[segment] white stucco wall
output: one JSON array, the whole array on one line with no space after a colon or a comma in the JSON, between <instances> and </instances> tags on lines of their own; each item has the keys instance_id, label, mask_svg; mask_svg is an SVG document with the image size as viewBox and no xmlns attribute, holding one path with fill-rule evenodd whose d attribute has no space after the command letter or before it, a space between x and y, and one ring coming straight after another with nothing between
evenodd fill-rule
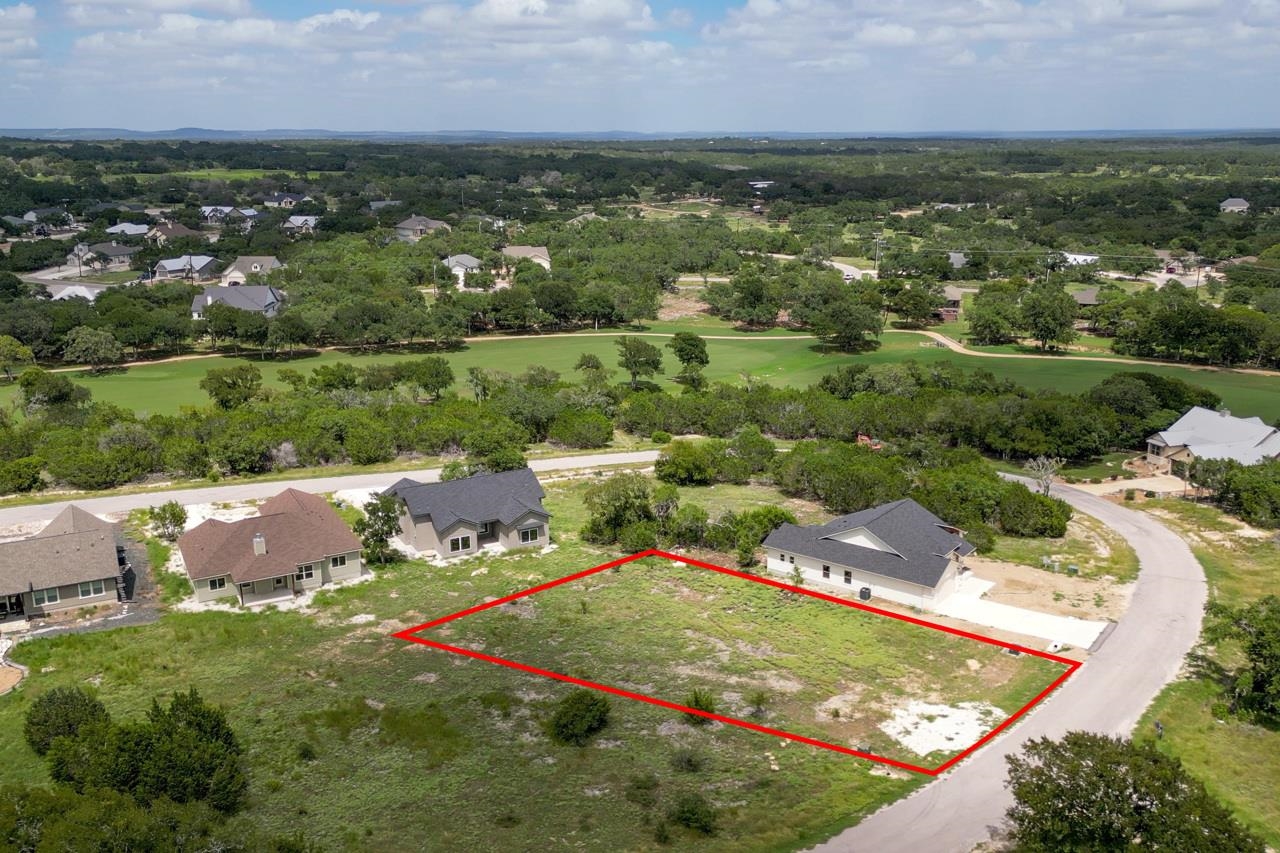
<instances>
[{"instance_id":1,"label":"white stucco wall","mask_svg":"<svg viewBox=\"0 0 1280 853\"><path fill-rule=\"evenodd\" d=\"M766 564L769 571L785 581L789 579L794 569L799 567L805 586L820 590L838 590L857 596L862 587L870 587L872 596L870 603L874 604L877 598L931 611L953 592L959 567L953 561L937 587L933 589L867 572L854 567L830 563L830 579L822 578L822 562L800 555L769 549ZM851 582L847 584L843 581L845 571L851 572ZM787 559L780 559L784 552Z\"/></svg>"}]
</instances>

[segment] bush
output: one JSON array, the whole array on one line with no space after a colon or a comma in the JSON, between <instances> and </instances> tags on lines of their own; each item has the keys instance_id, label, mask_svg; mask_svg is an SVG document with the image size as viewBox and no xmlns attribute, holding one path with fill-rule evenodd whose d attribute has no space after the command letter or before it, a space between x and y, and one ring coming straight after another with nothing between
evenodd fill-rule
<instances>
[{"instance_id":1,"label":"bush","mask_svg":"<svg viewBox=\"0 0 1280 853\"><path fill-rule=\"evenodd\" d=\"M613 424L610 418L598 411L588 410L566 409L556 416L549 427L547 436L549 441L570 448L598 448L607 446L613 438Z\"/></svg>"},{"instance_id":2,"label":"bush","mask_svg":"<svg viewBox=\"0 0 1280 853\"><path fill-rule=\"evenodd\" d=\"M78 687L59 687L50 690L37 698L26 714L24 732L27 742L38 755L44 756L58 737L74 738L82 727L94 723L107 723L111 719L105 707L98 699Z\"/></svg>"},{"instance_id":3,"label":"bush","mask_svg":"<svg viewBox=\"0 0 1280 853\"><path fill-rule=\"evenodd\" d=\"M1008 486L1000 501L997 511L998 526L1003 532L1012 536L1035 538L1042 537L1059 538L1065 535L1072 512L1070 506L1061 500L1032 492L1021 484L1013 483Z\"/></svg>"},{"instance_id":4,"label":"bush","mask_svg":"<svg viewBox=\"0 0 1280 853\"><path fill-rule=\"evenodd\" d=\"M679 485L709 485L717 480L717 454L709 442L685 441L673 442L662 451L655 463L654 471L658 479L664 482Z\"/></svg>"},{"instance_id":5,"label":"bush","mask_svg":"<svg viewBox=\"0 0 1280 853\"><path fill-rule=\"evenodd\" d=\"M671 763L674 770L690 773L697 773L704 769L706 763L704 758L693 749L681 748L672 754Z\"/></svg>"},{"instance_id":6,"label":"bush","mask_svg":"<svg viewBox=\"0 0 1280 853\"><path fill-rule=\"evenodd\" d=\"M650 774L642 776L634 776L629 781L625 793L625 798L629 801L644 808L652 808L657 802L657 790L660 782L655 775Z\"/></svg>"},{"instance_id":7,"label":"bush","mask_svg":"<svg viewBox=\"0 0 1280 853\"><path fill-rule=\"evenodd\" d=\"M1136 489L1129 488L1124 491L1124 501L1131 502L1136 499Z\"/></svg>"},{"instance_id":8,"label":"bush","mask_svg":"<svg viewBox=\"0 0 1280 853\"><path fill-rule=\"evenodd\" d=\"M709 689L701 688L696 688L687 695L684 704L689 708L710 713L716 713L716 703L714 695ZM692 725L700 726L709 724L712 720L703 716L685 712L686 721Z\"/></svg>"},{"instance_id":9,"label":"bush","mask_svg":"<svg viewBox=\"0 0 1280 853\"><path fill-rule=\"evenodd\" d=\"M682 795L671 808L668 813L668 817L672 822L705 835L714 835L718 830L716 810L701 794L695 792Z\"/></svg>"},{"instance_id":10,"label":"bush","mask_svg":"<svg viewBox=\"0 0 1280 853\"><path fill-rule=\"evenodd\" d=\"M548 732L552 738L567 745L584 746L593 735L603 729L608 723L610 704L607 697L597 692L586 689L577 689L562 699L558 704L548 724Z\"/></svg>"},{"instance_id":11,"label":"bush","mask_svg":"<svg viewBox=\"0 0 1280 853\"><path fill-rule=\"evenodd\" d=\"M7 462L0 462L0 495L29 492L39 490L43 485L41 474L44 465L43 460L37 457L23 457Z\"/></svg>"},{"instance_id":12,"label":"bush","mask_svg":"<svg viewBox=\"0 0 1280 853\"><path fill-rule=\"evenodd\" d=\"M1157 496L1156 492L1151 490L1144 491L1144 497L1148 499L1155 499Z\"/></svg>"},{"instance_id":13,"label":"bush","mask_svg":"<svg viewBox=\"0 0 1280 853\"><path fill-rule=\"evenodd\" d=\"M304 762L310 762L316 760L318 756L317 750L314 745L307 741L303 741L297 744L296 752L298 759Z\"/></svg>"},{"instance_id":14,"label":"bush","mask_svg":"<svg viewBox=\"0 0 1280 853\"><path fill-rule=\"evenodd\" d=\"M661 430L655 430L651 436L651 441L657 444L667 444L671 442L673 437L671 433Z\"/></svg>"},{"instance_id":15,"label":"bush","mask_svg":"<svg viewBox=\"0 0 1280 853\"><path fill-rule=\"evenodd\" d=\"M618 538L618 543L623 550L632 553L636 553L656 547L658 530L656 522L650 521L645 521L632 524L620 531Z\"/></svg>"}]
</instances>

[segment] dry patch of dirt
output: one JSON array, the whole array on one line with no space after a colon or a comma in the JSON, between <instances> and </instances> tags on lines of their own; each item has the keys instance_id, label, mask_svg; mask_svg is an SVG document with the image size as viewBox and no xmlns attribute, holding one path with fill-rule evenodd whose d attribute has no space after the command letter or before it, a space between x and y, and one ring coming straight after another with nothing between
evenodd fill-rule
<instances>
[{"instance_id":1,"label":"dry patch of dirt","mask_svg":"<svg viewBox=\"0 0 1280 853\"><path fill-rule=\"evenodd\" d=\"M707 306L700 297L688 291L682 290L676 293L664 292L658 311L658 319L664 321L672 321L692 316L697 316L707 312Z\"/></svg>"},{"instance_id":2,"label":"dry patch of dirt","mask_svg":"<svg viewBox=\"0 0 1280 853\"><path fill-rule=\"evenodd\" d=\"M896 709L890 719L881 723L879 728L901 745L920 756L924 756L936 751L958 751L971 745L1002 721L1006 715L997 707L983 702L968 702L953 706L912 700Z\"/></svg>"},{"instance_id":3,"label":"dry patch of dirt","mask_svg":"<svg viewBox=\"0 0 1280 853\"><path fill-rule=\"evenodd\" d=\"M1050 572L1036 568L972 556L965 561L975 576L997 584L983 597L988 600L1041 612L1090 620L1118 620L1127 609L1134 588L1134 584L1118 584L1104 578L1087 578Z\"/></svg>"},{"instance_id":4,"label":"dry patch of dirt","mask_svg":"<svg viewBox=\"0 0 1280 853\"><path fill-rule=\"evenodd\" d=\"M6 693L15 687L23 679L23 673L19 670L13 667L5 666L0 666L0 694Z\"/></svg>"}]
</instances>

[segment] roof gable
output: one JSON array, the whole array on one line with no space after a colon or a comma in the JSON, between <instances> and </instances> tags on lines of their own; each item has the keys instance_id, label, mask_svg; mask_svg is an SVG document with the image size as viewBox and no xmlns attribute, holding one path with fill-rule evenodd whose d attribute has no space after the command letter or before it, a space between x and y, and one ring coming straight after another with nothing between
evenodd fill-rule
<instances>
[{"instance_id":1,"label":"roof gable","mask_svg":"<svg viewBox=\"0 0 1280 853\"><path fill-rule=\"evenodd\" d=\"M507 525L532 512L547 517L541 502L545 493L533 472L528 467L511 471L478 475L456 480L424 484L406 478L399 481L383 492L401 498L414 520L429 520L438 533L446 531L460 521L479 523L494 521Z\"/></svg>"},{"instance_id":2,"label":"roof gable","mask_svg":"<svg viewBox=\"0 0 1280 853\"><path fill-rule=\"evenodd\" d=\"M17 594L31 590L62 586L95 580L114 579L120 571L117 555L116 526L70 504L37 534L27 539L0 544L0 594Z\"/></svg>"}]
</instances>

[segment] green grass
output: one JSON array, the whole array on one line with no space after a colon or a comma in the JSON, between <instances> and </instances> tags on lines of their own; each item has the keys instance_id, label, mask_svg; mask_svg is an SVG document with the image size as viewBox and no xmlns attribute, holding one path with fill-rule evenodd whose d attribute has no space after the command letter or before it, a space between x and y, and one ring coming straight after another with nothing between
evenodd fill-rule
<instances>
[{"instance_id":1,"label":"green grass","mask_svg":"<svg viewBox=\"0 0 1280 853\"><path fill-rule=\"evenodd\" d=\"M1165 734L1158 742L1160 749L1174 755L1249 827L1260 834L1272 848L1280 848L1280 759L1280 731L1274 725L1264 726L1214 714L1225 692L1209 673L1214 663L1231 662L1236 657L1230 648L1203 649L1212 665L1171 684L1157 698L1138 725L1138 737L1151 739L1155 721L1163 723ZM1141 507L1158 512L1162 520L1188 539L1209 580L1211 598L1234 607L1275 592L1275 580L1280 574L1280 550L1271 541L1229 535L1240 527L1214 508L1176 500L1146 501Z\"/></svg>"},{"instance_id":2,"label":"green grass","mask_svg":"<svg viewBox=\"0 0 1280 853\"><path fill-rule=\"evenodd\" d=\"M114 270L87 274L79 278L70 278L62 280L71 283L78 282L115 285L128 283L137 280L139 272L135 270Z\"/></svg>"},{"instance_id":3,"label":"green grass","mask_svg":"<svg viewBox=\"0 0 1280 853\"><path fill-rule=\"evenodd\" d=\"M170 175L178 177L197 179L230 181L235 180L255 180L271 174L286 173L295 174L289 170L275 169L243 169L209 168L168 172L164 175L148 173L136 173L131 176L141 180L154 179ZM314 170L307 173L307 180L312 180L318 176L323 175L342 174L339 172Z\"/></svg>"},{"instance_id":4,"label":"green grass","mask_svg":"<svg viewBox=\"0 0 1280 853\"><path fill-rule=\"evenodd\" d=\"M1274 394L1275 377L1154 364L1141 366L1046 359L987 359L953 353L940 347L921 347L919 335L887 332L879 350L854 355L829 351L810 338L784 339L778 333L759 335L726 331L733 339L707 341L711 362L704 374L711 380L738 381L744 372L774 385L796 387L810 386L822 376L848 363L884 364L913 359L925 364L948 360L968 370L983 369L1032 388L1080 392L1118 371L1141 369L1207 386L1219 394L1228 408L1242 415L1257 415L1268 421L1280 418L1280 394ZM96 376L78 372L73 378L93 391L95 398L141 412L172 414L187 405L207 406L209 400L196 384L210 368L249 363L259 366L269 387L282 387L276 375L284 366L304 371L318 365L346 360L359 366L414 358L413 354L394 351L372 354L330 352L287 360L270 361L226 355L212 358L154 364ZM604 336L581 335L486 339L447 356L457 376L464 378L468 367L476 366L519 373L532 364L542 364L572 379L572 368L581 352L595 353L607 366L616 363L615 337L628 332L612 330ZM16 392L15 385L0 385L0 405L8 405ZM667 376L657 378L668 385L677 365L667 352ZM674 330L689 327L683 323L654 324L653 329Z\"/></svg>"},{"instance_id":5,"label":"green grass","mask_svg":"<svg viewBox=\"0 0 1280 853\"><path fill-rule=\"evenodd\" d=\"M1098 520L1078 512L1074 517L1066 537L1059 539L1026 539L997 535L994 549L987 556L993 559L1039 568L1043 568L1045 559L1058 562L1060 570L1066 572L1069 565L1077 566L1080 576L1094 578L1107 576L1125 584L1136 579L1139 567L1137 555L1124 539L1111 531Z\"/></svg>"},{"instance_id":6,"label":"green grass","mask_svg":"<svg viewBox=\"0 0 1280 853\"><path fill-rule=\"evenodd\" d=\"M587 748L558 746L546 738L540 725L569 687L535 676L393 640L390 632L584 568L609 555L577 543L571 526L581 518L581 483L548 483L548 500L560 548L550 554L479 558L440 567L408 562L380 569L372 582L319 594L316 613L170 613L150 626L31 640L13 654L33 672L18 691L0 698L0 782L44 783L47 771L21 739L21 715L47 688L93 681L112 714L122 718L143 714L154 696L193 687L225 709L245 745L251 783L246 818L282 834L299 830L333 850L450 850L556 848L627 850L652 848L652 819L685 791L700 790L721 809L722 834L705 841L676 831L672 850L790 850L836 831L927 781L924 776L871 774L873 764L728 726L689 727L676 712L615 697L609 727ZM816 720L812 702L861 687L885 701L935 690L948 701L975 697L1011 708L1046 682L1045 661L1016 660L974 643L894 621L784 598L775 590L715 575L633 566L530 599L529 613L489 611L443 631L455 642L479 642L495 652L677 698L696 686L712 687L725 710L739 710L753 681L789 678L799 690L772 689L766 723L848 735L873 723L877 708L865 702L866 718ZM654 775L656 805L647 807L625 798L631 779ZM684 747L705 758L706 768L693 774L674 769L670 757ZM706 505L730 505L747 490L715 488L695 493ZM968 658L981 661L985 687L968 670ZM781 502L779 495L757 489L755 500Z\"/></svg>"}]
</instances>

